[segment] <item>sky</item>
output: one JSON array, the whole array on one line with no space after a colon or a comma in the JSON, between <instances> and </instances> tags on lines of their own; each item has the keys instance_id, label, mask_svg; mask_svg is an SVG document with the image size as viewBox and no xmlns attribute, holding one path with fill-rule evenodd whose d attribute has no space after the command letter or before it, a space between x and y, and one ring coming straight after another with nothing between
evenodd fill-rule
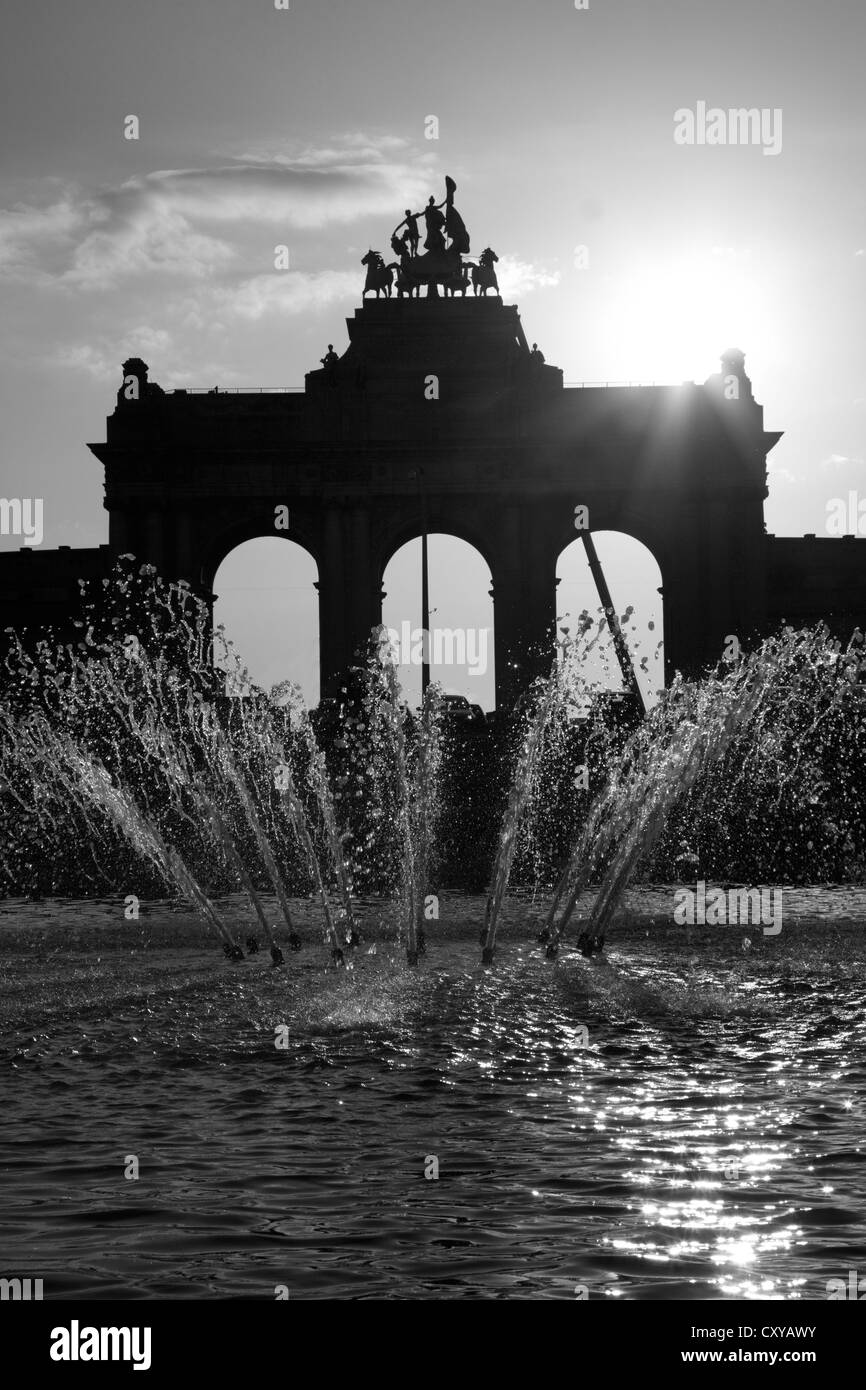
<instances>
[{"instance_id":1,"label":"sky","mask_svg":"<svg viewBox=\"0 0 866 1390\"><path fill-rule=\"evenodd\" d=\"M518 304L526 332L569 382L704 380L727 347L741 347L768 428L785 432L770 458L769 532L825 534L828 502L864 487L866 448L866 86L862 79L866 10L861 0L713 0L593 0L581 11L569 0L441 0L436 6L411 0L292 0L286 11L267 0L44 0L6 13L0 80L0 496L44 498L44 545L96 546L108 538L100 467L85 444L102 438L125 356L142 355L161 386L298 386L331 342L345 350L345 322L361 301L363 252L384 244L405 205L419 206L452 175L473 242L497 249L503 299ZM263 551L229 557L216 586L241 615L244 595L270 593L292 629L292 667L314 666L315 629L285 595L310 583L287 545L279 565ZM674 141L675 112L698 105L781 111L779 152L755 144L683 145ZM646 574L624 556L608 578L618 607L646 593ZM267 680L279 649L234 619ZM273 268L277 244L289 246L289 271ZM451 600L445 589L431 584L432 603L443 612ZM129 115L139 118L139 139L123 138ZM477 592L472 609L480 622L485 594ZM21 538L0 535L0 548L16 548Z\"/></svg>"}]
</instances>

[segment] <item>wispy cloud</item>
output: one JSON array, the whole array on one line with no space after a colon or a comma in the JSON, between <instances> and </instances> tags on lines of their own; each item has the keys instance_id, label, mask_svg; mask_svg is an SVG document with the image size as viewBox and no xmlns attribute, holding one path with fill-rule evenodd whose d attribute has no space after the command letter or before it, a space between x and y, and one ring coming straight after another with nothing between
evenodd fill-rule
<instances>
[{"instance_id":1,"label":"wispy cloud","mask_svg":"<svg viewBox=\"0 0 866 1390\"><path fill-rule=\"evenodd\" d=\"M502 255L496 267L498 281L503 299L507 300L520 297L536 289L552 287L558 284L561 277L559 271L551 272L508 255Z\"/></svg>"},{"instance_id":2,"label":"wispy cloud","mask_svg":"<svg viewBox=\"0 0 866 1390\"><path fill-rule=\"evenodd\" d=\"M171 332L142 324L117 337L100 336L96 342L70 343L59 346L45 358L49 367L82 372L100 381L117 379L121 362L130 355L148 356L162 362L176 354Z\"/></svg>"},{"instance_id":3,"label":"wispy cloud","mask_svg":"<svg viewBox=\"0 0 866 1390\"><path fill-rule=\"evenodd\" d=\"M96 347L92 344L70 343L57 348L47 356L45 360L48 367L69 371L85 373L98 381L109 381L118 376L118 364L121 359L117 353L112 355L102 347Z\"/></svg>"},{"instance_id":4,"label":"wispy cloud","mask_svg":"<svg viewBox=\"0 0 866 1390\"><path fill-rule=\"evenodd\" d=\"M842 470L854 467L863 468L863 459L858 457L851 457L837 453L832 453L820 461L820 466L825 469L831 469Z\"/></svg>"},{"instance_id":5,"label":"wispy cloud","mask_svg":"<svg viewBox=\"0 0 866 1390\"><path fill-rule=\"evenodd\" d=\"M76 373L98 383L118 381L120 364L128 355L144 355L157 379L175 384L240 383L243 359L256 360L262 342L279 330L279 319L313 314L337 304L356 305L365 279L360 257L367 248L368 227L357 229L364 241L347 255L345 227L368 219L373 243L385 250L388 235L407 205L422 208L431 190L443 186L435 155L396 136L343 133L313 147L291 150L277 143L223 153L211 167L159 169L111 186L87 189L46 179L43 199L0 210L0 278L41 292L39 314L51 313L44 291L75 307L67 337L57 334L42 362L53 371ZM504 254L496 267L503 297L509 301L559 282L559 272ZM275 269L275 247L288 244L291 270ZM86 317L78 312L80 292L88 292Z\"/></svg>"},{"instance_id":6,"label":"wispy cloud","mask_svg":"<svg viewBox=\"0 0 866 1390\"><path fill-rule=\"evenodd\" d=\"M229 313L244 319L257 320L269 313L294 314L315 310L341 300L351 303L357 298L360 287L363 283L363 270L359 267L358 272L342 271L327 271L319 273L284 272L255 276L234 287L219 291L215 296L215 306L222 314Z\"/></svg>"},{"instance_id":7,"label":"wispy cloud","mask_svg":"<svg viewBox=\"0 0 866 1390\"><path fill-rule=\"evenodd\" d=\"M43 205L20 205L0 211L0 276L36 284L88 289L109 288L130 277L157 273L199 279L243 265L242 247L252 233L265 226L270 234L309 233L374 215L395 219L408 200L417 204L426 192L429 176L417 161L410 163L398 141L375 144L350 140L293 156L248 152L245 158L209 168L159 170L98 191L69 186Z\"/></svg>"},{"instance_id":8,"label":"wispy cloud","mask_svg":"<svg viewBox=\"0 0 866 1390\"><path fill-rule=\"evenodd\" d=\"M774 484L779 483L789 486L798 487L802 486L802 480L797 477L791 470L784 466L778 466L768 465L768 477Z\"/></svg>"}]
</instances>

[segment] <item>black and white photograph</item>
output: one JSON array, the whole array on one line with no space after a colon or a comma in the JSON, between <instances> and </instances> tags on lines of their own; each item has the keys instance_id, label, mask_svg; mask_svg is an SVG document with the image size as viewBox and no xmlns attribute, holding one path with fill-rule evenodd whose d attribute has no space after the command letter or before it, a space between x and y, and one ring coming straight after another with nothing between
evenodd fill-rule
<instances>
[{"instance_id":1,"label":"black and white photograph","mask_svg":"<svg viewBox=\"0 0 866 1390\"><path fill-rule=\"evenodd\" d=\"M169 1357L159 1326L216 1328L231 1302L237 1352L269 1373L303 1333L292 1304L586 1302L561 1323L606 1361L643 1375L718 1363L823 1369L849 1320L826 1304L866 1300L866 92L863 0L315 0L45 0L5 8L0 99L0 1326L20 1329L28 1374L205 1373L190 1345Z\"/></svg>"}]
</instances>

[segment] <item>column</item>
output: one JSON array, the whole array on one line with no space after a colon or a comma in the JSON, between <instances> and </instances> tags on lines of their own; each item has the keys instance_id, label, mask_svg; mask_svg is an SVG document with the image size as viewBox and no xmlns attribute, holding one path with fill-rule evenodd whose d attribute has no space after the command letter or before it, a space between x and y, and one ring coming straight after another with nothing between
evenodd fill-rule
<instances>
[{"instance_id":1,"label":"column","mask_svg":"<svg viewBox=\"0 0 866 1390\"><path fill-rule=\"evenodd\" d=\"M513 704L537 676L549 674L554 650L555 609L555 547L546 535L540 519L524 507L509 506L503 509L499 546L493 573L496 652L496 689L497 707L507 707Z\"/></svg>"},{"instance_id":2,"label":"column","mask_svg":"<svg viewBox=\"0 0 866 1390\"><path fill-rule=\"evenodd\" d=\"M381 622L381 592L378 577L373 571L371 553L371 519L368 507L355 507L351 515L351 540L346 575L349 586L348 600L351 613L350 632L354 644L366 643L372 628Z\"/></svg>"},{"instance_id":3,"label":"column","mask_svg":"<svg viewBox=\"0 0 866 1390\"><path fill-rule=\"evenodd\" d=\"M320 686L322 698L335 696L343 673L351 663L351 651L347 651L345 612L345 586L344 582L341 514L338 508L331 506L325 512L321 570L318 583L319 598Z\"/></svg>"},{"instance_id":4,"label":"column","mask_svg":"<svg viewBox=\"0 0 866 1390\"><path fill-rule=\"evenodd\" d=\"M109 543L114 557L124 554L137 554L136 528L134 517L125 510L117 509L112 509L109 514Z\"/></svg>"},{"instance_id":5,"label":"column","mask_svg":"<svg viewBox=\"0 0 866 1390\"><path fill-rule=\"evenodd\" d=\"M197 584L199 577L194 571L192 552L191 518L189 512L185 509L180 509L175 516L175 561L173 578L184 579L192 585Z\"/></svg>"},{"instance_id":6,"label":"column","mask_svg":"<svg viewBox=\"0 0 866 1390\"><path fill-rule=\"evenodd\" d=\"M164 549L164 521L163 514L157 509L151 509L146 513L144 531L144 552L141 558L146 562L155 566L159 574L164 577L165 556Z\"/></svg>"}]
</instances>

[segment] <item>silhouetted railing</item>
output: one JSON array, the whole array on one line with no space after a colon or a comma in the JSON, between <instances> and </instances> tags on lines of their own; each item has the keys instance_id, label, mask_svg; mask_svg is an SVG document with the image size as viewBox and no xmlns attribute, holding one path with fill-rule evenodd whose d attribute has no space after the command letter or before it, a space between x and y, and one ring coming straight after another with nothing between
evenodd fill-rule
<instances>
[{"instance_id":1,"label":"silhouetted railing","mask_svg":"<svg viewBox=\"0 0 866 1390\"><path fill-rule=\"evenodd\" d=\"M168 394L272 394L301 393L305 391L305 386L238 386L210 388L200 387L174 388ZM625 380L565 381L564 386L568 388L648 388L671 387L679 385L691 385L696 383L683 383Z\"/></svg>"},{"instance_id":2,"label":"silhouetted railing","mask_svg":"<svg viewBox=\"0 0 866 1390\"><path fill-rule=\"evenodd\" d=\"M306 389L302 386L289 386L263 387L243 386L241 387L223 387L207 388L201 387L173 388L170 394L250 394L291 393L302 392Z\"/></svg>"},{"instance_id":3,"label":"silhouetted railing","mask_svg":"<svg viewBox=\"0 0 866 1390\"><path fill-rule=\"evenodd\" d=\"M610 387L627 388L643 388L675 385L675 383L665 383L623 380L610 380L606 381L565 381L564 386L568 388L606 388Z\"/></svg>"}]
</instances>

